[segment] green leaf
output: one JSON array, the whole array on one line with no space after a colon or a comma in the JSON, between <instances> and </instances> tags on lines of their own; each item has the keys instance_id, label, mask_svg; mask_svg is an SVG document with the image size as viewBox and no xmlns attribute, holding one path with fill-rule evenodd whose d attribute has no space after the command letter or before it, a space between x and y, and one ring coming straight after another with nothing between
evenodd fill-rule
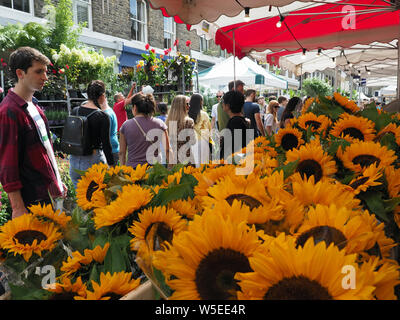
<instances>
[{"instance_id":1,"label":"green leaf","mask_svg":"<svg viewBox=\"0 0 400 320\"><path fill-rule=\"evenodd\" d=\"M110 248L108 249L104 262L104 264L106 272L110 272L111 274L116 272L125 271L127 270L126 261L124 256L122 252L127 248L126 240L118 239L120 237L115 237L111 242ZM128 244L129 246L129 242L128 240Z\"/></svg>"},{"instance_id":2,"label":"green leaf","mask_svg":"<svg viewBox=\"0 0 400 320\"><path fill-rule=\"evenodd\" d=\"M396 197L388 200L383 200L383 201L386 211L393 211L397 205L398 206L400 203L400 197Z\"/></svg>"},{"instance_id":3,"label":"green leaf","mask_svg":"<svg viewBox=\"0 0 400 320\"><path fill-rule=\"evenodd\" d=\"M158 193L153 199L151 203L152 205L157 206L166 206L169 202L180 199L187 199L188 197L193 198L194 194L192 184L191 182L185 182L187 183L182 183L178 185L173 185L171 186L167 189L161 189Z\"/></svg>"},{"instance_id":4,"label":"green leaf","mask_svg":"<svg viewBox=\"0 0 400 320\"><path fill-rule=\"evenodd\" d=\"M99 283L100 277L99 272L98 272L96 264L93 264L92 268L90 272L90 275L88 283L92 284L91 283L92 280L98 283Z\"/></svg>"},{"instance_id":5,"label":"green leaf","mask_svg":"<svg viewBox=\"0 0 400 320\"><path fill-rule=\"evenodd\" d=\"M350 142L347 141L343 139L339 139L331 135L329 135L329 137L331 141L331 143L327 150L328 154L334 156L335 156L339 148L340 147L341 147L343 151L346 147L350 146Z\"/></svg>"},{"instance_id":6,"label":"green leaf","mask_svg":"<svg viewBox=\"0 0 400 320\"><path fill-rule=\"evenodd\" d=\"M382 194L378 192L368 192L368 191L358 195L364 201L367 206L369 211L374 214L381 219L386 222L390 222L390 220L387 214L382 197Z\"/></svg>"},{"instance_id":7,"label":"green leaf","mask_svg":"<svg viewBox=\"0 0 400 320\"><path fill-rule=\"evenodd\" d=\"M108 241L108 234L106 232L98 230L95 235L95 240L93 242L93 248L94 248L99 245L103 248Z\"/></svg>"},{"instance_id":8,"label":"green leaf","mask_svg":"<svg viewBox=\"0 0 400 320\"><path fill-rule=\"evenodd\" d=\"M86 174L86 170L81 170L73 168L74 171L78 174L82 176L84 176Z\"/></svg>"},{"instance_id":9,"label":"green leaf","mask_svg":"<svg viewBox=\"0 0 400 320\"><path fill-rule=\"evenodd\" d=\"M153 268L153 273L156 281L159 287L162 291L163 293L166 297L170 297L172 295L173 291L165 282L165 279L163 273L159 270L155 268Z\"/></svg>"},{"instance_id":10,"label":"green leaf","mask_svg":"<svg viewBox=\"0 0 400 320\"><path fill-rule=\"evenodd\" d=\"M290 162L289 163L283 166L275 168L272 172L279 171L283 170L284 174L284 179L286 179L294 173L296 169L299 162L299 160L294 161Z\"/></svg>"}]
</instances>

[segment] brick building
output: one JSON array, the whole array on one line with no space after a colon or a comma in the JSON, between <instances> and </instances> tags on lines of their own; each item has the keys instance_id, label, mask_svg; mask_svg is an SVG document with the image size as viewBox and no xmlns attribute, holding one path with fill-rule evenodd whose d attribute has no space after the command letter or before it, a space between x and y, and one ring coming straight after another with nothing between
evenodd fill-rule
<instances>
[{"instance_id":1,"label":"brick building","mask_svg":"<svg viewBox=\"0 0 400 320\"><path fill-rule=\"evenodd\" d=\"M119 68L134 66L141 57L141 53L145 52L145 46L148 42L153 49L159 54L163 54L165 49L172 47L175 40L179 39L179 50L185 54L189 54L189 50L185 44L187 40L191 41L191 55L198 60L198 67L199 71L209 67L224 59L225 53L211 41L207 41L197 35L195 31L188 31L185 24L176 24L172 18L164 18L160 10L152 10L147 0L73 0L74 23L85 22L86 26L83 30L80 39L85 45L101 50L105 56L116 55L119 62ZM45 23L44 0L8 0L0 2L0 24L5 25L9 23L23 23L32 22Z\"/></svg>"}]
</instances>

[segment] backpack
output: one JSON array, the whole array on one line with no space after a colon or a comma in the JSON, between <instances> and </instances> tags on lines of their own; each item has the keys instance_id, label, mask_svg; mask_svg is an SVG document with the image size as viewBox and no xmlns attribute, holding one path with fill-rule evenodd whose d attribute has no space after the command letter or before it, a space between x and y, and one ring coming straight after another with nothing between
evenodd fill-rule
<instances>
[{"instance_id":1,"label":"backpack","mask_svg":"<svg viewBox=\"0 0 400 320\"><path fill-rule=\"evenodd\" d=\"M61 140L61 150L68 154L80 156L89 155L91 154L93 150L90 139L88 118L92 115L101 110L95 110L88 115L84 116L79 115L79 107L75 109L75 114L68 116L65 123Z\"/></svg>"}]
</instances>

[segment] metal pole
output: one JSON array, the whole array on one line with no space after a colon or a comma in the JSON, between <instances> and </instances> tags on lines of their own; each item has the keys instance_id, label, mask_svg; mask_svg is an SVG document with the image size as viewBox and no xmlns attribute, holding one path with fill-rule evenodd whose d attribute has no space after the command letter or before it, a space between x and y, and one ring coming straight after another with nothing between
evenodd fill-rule
<instances>
[{"instance_id":1,"label":"metal pole","mask_svg":"<svg viewBox=\"0 0 400 320\"><path fill-rule=\"evenodd\" d=\"M197 92L200 93L199 82L199 78L198 74L199 74L198 64L198 60L196 60L196 76L197 88Z\"/></svg>"},{"instance_id":2,"label":"metal pole","mask_svg":"<svg viewBox=\"0 0 400 320\"><path fill-rule=\"evenodd\" d=\"M235 31L233 31L233 52L234 58L233 56L234 62L234 90L236 90L236 57L235 40Z\"/></svg>"},{"instance_id":3,"label":"metal pole","mask_svg":"<svg viewBox=\"0 0 400 320\"><path fill-rule=\"evenodd\" d=\"M397 75L397 99L400 99L400 37L397 43L398 53L398 58Z\"/></svg>"},{"instance_id":4,"label":"metal pole","mask_svg":"<svg viewBox=\"0 0 400 320\"><path fill-rule=\"evenodd\" d=\"M184 67L182 67L182 94L185 95L185 80Z\"/></svg>"},{"instance_id":5,"label":"metal pole","mask_svg":"<svg viewBox=\"0 0 400 320\"><path fill-rule=\"evenodd\" d=\"M71 112L71 104L70 97L69 93L68 88L67 76L65 74L65 83L66 93L67 105L68 113L70 116Z\"/></svg>"},{"instance_id":6,"label":"metal pole","mask_svg":"<svg viewBox=\"0 0 400 320\"><path fill-rule=\"evenodd\" d=\"M6 92L5 93L4 78L4 74L2 69L1 71L1 87L3 90L3 94L2 92L3 97L5 96Z\"/></svg>"}]
</instances>

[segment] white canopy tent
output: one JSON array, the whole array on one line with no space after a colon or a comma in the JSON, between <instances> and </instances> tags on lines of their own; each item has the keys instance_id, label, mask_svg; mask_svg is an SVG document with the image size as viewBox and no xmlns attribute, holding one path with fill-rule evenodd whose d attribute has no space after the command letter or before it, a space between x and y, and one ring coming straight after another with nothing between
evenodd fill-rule
<instances>
[{"instance_id":1,"label":"white canopy tent","mask_svg":"<svg viewBox=\"0 0 400 320\"><path fill-rule=\"evenodd\" d=\"M247 57L240 60L236 57L234 62L233 56L215 65L199 74L199 84L212 88L222 89L227 87L228 83L233 80L235 76L237 80L242 80L245 84L250 86L261 85L267 88L287 89L288 85L286 81L271 73ZM234 73L234 67L236 70L236 75Z\"/></svg>"},{"instance_id":2,"label":"white canopy tent","mask_svg":"<svg viewBox=\"0 0 400 320\"><path fill-rule=\"evenodd\" d=\"M380 90L380 94L383 96L394 96L396 95L396 91L397 87L393 85L388 85L390 86L385 87Z\"/></svg>"}]
</instances>

